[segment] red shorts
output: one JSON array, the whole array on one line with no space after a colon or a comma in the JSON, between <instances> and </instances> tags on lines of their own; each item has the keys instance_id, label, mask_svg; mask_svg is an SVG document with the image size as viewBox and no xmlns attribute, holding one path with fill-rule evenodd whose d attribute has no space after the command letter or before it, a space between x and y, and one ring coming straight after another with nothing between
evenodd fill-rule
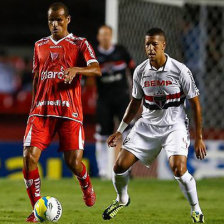
<instances>
[{"instance_id":1,"label":"red shorts","mask_svg":"<svg viewBox=\"0 0 224 224\"><path fill-rule=\"evenodd\" d=\"M42 117L34 116L29 118L25 133L24 140L24 146L33 146L37 147L42 150L48 147L57 132L59 136L59 151L66 151L71 150L84 149L84 135L83 124L67 119L52 117Z\"/></svg>"}]
</instances>

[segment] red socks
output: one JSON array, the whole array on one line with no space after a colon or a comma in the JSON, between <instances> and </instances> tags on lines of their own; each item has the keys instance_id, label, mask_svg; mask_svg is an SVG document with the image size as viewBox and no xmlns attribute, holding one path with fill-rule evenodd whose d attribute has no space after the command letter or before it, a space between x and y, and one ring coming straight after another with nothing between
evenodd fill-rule
<instances>
[{"instance_id":1,"label":"red socks","mask_svg":"<svg viewBox=\"0 0 224 224\"><path fill-rule=\"evenodd\" d=\"M23 171L24 179L28 195L30 199L32 206L33 208L37 200L39 200L41 198L40 193L40 187L41 183L39 174L38 169L37 167L35 170L28 172L24 170Z\"/></svg>"},{"instance_id":2,"label":"red socks","mask_svg":"<svg viewBox=\"0 0 224 224\"><path fill-rule=\"evenodd\" d=\"M85 165L82 163L83 169L79 175L77 175L77 179L79 180L80 186L84 189L88 187L90 184L91 186L90 178L87 172Z\"/></svg>"}]
</instances>

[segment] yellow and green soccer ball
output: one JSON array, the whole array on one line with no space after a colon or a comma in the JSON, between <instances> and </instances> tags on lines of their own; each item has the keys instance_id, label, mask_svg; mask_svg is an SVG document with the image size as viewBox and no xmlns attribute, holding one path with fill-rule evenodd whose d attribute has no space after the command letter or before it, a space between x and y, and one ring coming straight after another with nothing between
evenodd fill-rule
<instances>
[{"instance_id":1,"label":"yellow and green soccer ball","mask_svg":"<svg viewBox=\"0 0 224 224\"><path fill-rule=\"evenodd\" d=\"M60 218L62 214L62 207L59 201L55 198L50 196L40 198L35 204L34 209L34 214L37 220L38 221L43 222L47 220L53 222L57 222Z\"/></svg>"}]
</instances>

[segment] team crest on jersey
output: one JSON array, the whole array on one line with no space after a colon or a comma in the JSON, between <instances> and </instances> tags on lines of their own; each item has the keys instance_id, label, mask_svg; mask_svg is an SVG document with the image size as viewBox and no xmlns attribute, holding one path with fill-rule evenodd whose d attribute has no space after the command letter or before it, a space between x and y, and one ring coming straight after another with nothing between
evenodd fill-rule
<instances>
[{"instance_id":1,"label":"team crest on jersey","mask_svg":"<svg viewBox=\"0 0 224 224\"><path fill-rule=\"evenodd\" d=\"M56 60L58 58L59 54L54 52L50 52L51 57L52 61Z\"/></svg>"},{"instance_id":2,"label":"team crest on jersey","mask_svg":"<svg viewBox=\"0 0 224 224\"><path fill-rule=\"evenodd\" d=\"M164 109L163 108L166 102L166 95L158 95L153 97L154 101L157 105L158 107L159 105L160 109Z\"/></svg>"},{"instance_id":3,"label":"team crest on jersey","mask_svg":"<svg viewBox=\"0 0 224 224\"><path fill-rule=\"evenodd\" d=\"M166 95L164 91L160 89L158 89L158 90L154 96L153 98L154 104L155 102L157 106L161 109L163 109L163 108L166 103L167 99Z\"/></svg>"}]
</instances>

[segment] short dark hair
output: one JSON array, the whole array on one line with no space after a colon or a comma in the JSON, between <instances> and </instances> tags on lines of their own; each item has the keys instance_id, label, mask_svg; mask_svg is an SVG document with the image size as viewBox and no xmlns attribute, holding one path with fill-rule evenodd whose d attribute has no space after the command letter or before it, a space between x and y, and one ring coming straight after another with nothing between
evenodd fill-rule
<instances>
[{"instance_id":1,"label":"short dark hair","mask_svg":"<svg viewBox=\"0 0 224 224\"><path fill-rule=\"evenodd\" d=\"M60 2L56 2L52 3L49 7L48 10L53 9L51 10L56 11L60 9L64 9L64 14L66 17L70 15L69 13L69 9L68 8L64 3Z\"/></svg>"},{"instance_id":2,"label":"short dark hair","mask_svg":"<svg viewBox=\"0 0 224 224\"><path fill-rule=\"evenodd\" d=\"M160 28L155 27L150 29L146 32L146 34L144 35L148 36L152 36L159 35L164 37L164 38L166 42L166 36L164 31Z\"/></svg>"}]
</instances>

